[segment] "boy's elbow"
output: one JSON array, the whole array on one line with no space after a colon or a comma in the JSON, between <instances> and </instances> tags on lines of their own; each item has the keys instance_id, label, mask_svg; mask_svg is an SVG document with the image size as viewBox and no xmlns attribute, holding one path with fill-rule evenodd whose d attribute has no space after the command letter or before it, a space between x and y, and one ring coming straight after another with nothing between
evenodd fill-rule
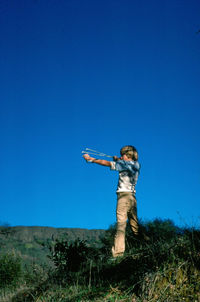
<instances>
[{"instance_id":1,"label":"boy's elbow","mask_svg":"<svg viewBox=\"0 0 200 302\"><path fill-rule=\"evenodd\" d=\"M107 166L110 167L111 167L111 162L107 161Z\"/></svg>"}]
</instances>

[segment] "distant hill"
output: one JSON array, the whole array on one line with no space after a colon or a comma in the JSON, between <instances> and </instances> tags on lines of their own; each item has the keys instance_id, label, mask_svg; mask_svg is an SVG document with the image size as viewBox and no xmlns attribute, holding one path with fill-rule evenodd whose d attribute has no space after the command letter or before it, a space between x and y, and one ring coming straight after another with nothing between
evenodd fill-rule
<instances>
[{"instance_id":1,"label":"distant hill","mask_svg":"<svg viewBox=\"0 0 200 302\"><path fill-rule=\"evenodd\" d=\"M24 263L49 263L49 260L47 256L49 254L48 245L53 243L56 239L67 238L71 241L73 241L78 238L81 240L85 240L91 245L99 245L100 241L100 237L104 235L104 230L93 229L93 230L74 228L60 228L31 226L31 227L22 226L12 227L2 226L0 229L0 254L7 252L13 252L19 254L22 258Z\"/></svg>"}]
</instances>

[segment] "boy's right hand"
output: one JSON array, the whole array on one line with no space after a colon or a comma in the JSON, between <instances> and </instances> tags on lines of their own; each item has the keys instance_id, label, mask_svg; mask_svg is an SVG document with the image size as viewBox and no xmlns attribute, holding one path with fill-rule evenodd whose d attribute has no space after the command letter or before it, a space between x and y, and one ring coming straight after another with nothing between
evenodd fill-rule
<instances>
[{"instance_id":1,"label":"boy's right hand","mask_svg":"<svg viewBox=\"0 0 200 302\"><path fill-rule=\"evenodd\" d=\"M85 160L89 160L90 158L89 154L84 154L83 157Z\"/></svg>"},{"instance_id":2,"label":"boy's right hand","mask_svg":"<svg viewBox=\"0 0 200 302\"><path fill-rule=\"evenodd\" d=\"M87 162L92 162L93 158L90 157L89 154L84 154L83 157Z\"/></svg>"},{"instance_id":3,"label":"boy's right hand","mask_svg":"<svg viewBox=\"0 0 200 302\"><path fill-rule=\"evenodd\" d=\"M116 161L120 160L121 159L116 156L113 156L113 160Z\"/></svg>"}]
</instances>

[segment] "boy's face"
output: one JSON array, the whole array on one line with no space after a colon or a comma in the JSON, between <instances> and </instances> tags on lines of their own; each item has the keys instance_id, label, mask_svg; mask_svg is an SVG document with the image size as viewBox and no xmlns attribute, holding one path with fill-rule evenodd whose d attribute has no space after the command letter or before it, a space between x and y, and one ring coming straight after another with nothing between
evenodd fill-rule
<instances>
[{"instance_id":1,"label":"boy's face","mask_svg":"<svg viewBox=\"0 0 200 302\"><path fill-rule=\"evenodd\" d=\"M120 156L122 157L120 158L121 160L130 161L132 159L126 156L128 155L124 154Z\"/></svg>"}]
</instances>

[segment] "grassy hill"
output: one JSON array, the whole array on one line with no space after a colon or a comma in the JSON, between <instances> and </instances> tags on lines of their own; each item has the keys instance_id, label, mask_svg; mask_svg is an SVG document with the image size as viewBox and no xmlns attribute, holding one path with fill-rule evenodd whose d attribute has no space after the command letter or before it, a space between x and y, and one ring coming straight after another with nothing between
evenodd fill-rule
<instances>
[{"instance_id":1,"label":"grassy hill","mask_svg":"<svg viewBox=\"0 0 200 302\"><path fill-rule=\"evenodd\" d=\"M4 226L0 226L0 254L10 251L12 251L22 256L23 260L26 264L35 262L40 264L45 263L49 263L49 259L47 257L48 251L48 246L57 239L66 238L70 241L73 241L78 238L88 241L92 245L98 245L100 236L101 236L106 232L103 230L99 230L93 229L93 230L74 228L63 228L43 227L33 226L29 227L23 226L12 227Z\"/></svg>"},{"instance_id":2,"label":"grassy hill","mask_svg":"<svg viewBox=\"0 0 200 302\"><path fill-rule=\"evenodd\" d=\"M121 257L114 260L109 257L115 231L115 226L111 226L108 230L94 230L94 234L78 230L79 236L75 236L70 239L65 236L67 229L61 230L56 229L54 234L58 239L52 238L53 228L25 228L22 232L15 228L1 229L1 244L9 246L16 245L18 249L21 242L25 246L24 251L30 251L35 243L47 249L43 250L44 256L47 250L53 266L46 266L30 263L23 268L21 264L22 257L12 254L5 254L0 256L0 302L87 302L91 301L102 302L200 302L200 230L193 228L180 228L175 226L171 220L156 220L139 224L139 236L135 237L127 226L126 241L126 253ZM81 240L77 240L81 233L85 235L81 239L91 238L92 244L87 244ZM51 243L51 250L43 244ZM74 228L70 235L78 234Z\"/></svg>"}]
</instances>

